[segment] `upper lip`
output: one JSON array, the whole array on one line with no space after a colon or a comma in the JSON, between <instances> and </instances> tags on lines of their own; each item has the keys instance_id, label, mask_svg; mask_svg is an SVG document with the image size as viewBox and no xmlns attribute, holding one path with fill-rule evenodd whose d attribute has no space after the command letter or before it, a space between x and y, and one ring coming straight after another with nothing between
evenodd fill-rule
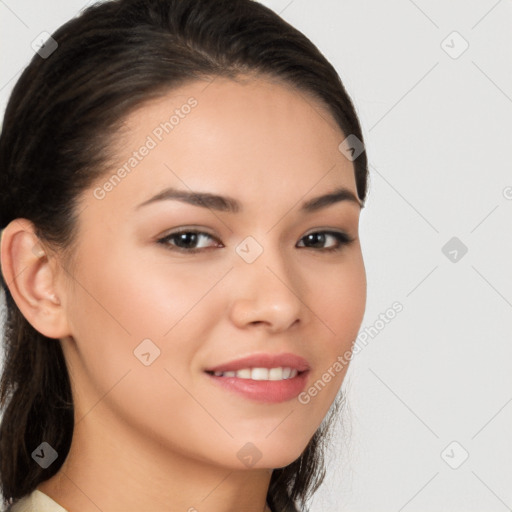
<instances>
[{"instance_id":1,"label":"upper lip","mask_svg":"<svg viewBox=\"0 0 512 512\"><path fill-rule=\"evenodd\" d=\"M210 372L214 372L218 371L223 372L232 371L236 371L247 368L265 368L288 367L292 369L296 369L299 372L305 371L310 369L309 363L303 358L297 355L290 353L272 354L266 353L249 356L223 363L211 368L207 368L206 371Z\"/></svg>"}]
</instances>

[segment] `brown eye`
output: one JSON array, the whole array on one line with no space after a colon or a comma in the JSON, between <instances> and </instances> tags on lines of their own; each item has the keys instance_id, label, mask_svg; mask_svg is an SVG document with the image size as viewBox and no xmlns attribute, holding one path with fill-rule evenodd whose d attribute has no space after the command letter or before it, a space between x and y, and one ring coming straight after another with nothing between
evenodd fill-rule
<instances>
[{"instance_id":1,"label":"brown eye","mask_svg":"<svg viewBox=\"0 0 512 512\"><path fill-rule=\"evenodd\" d=\"M208 240L216 240L213 236L205 232L194 230L182 230L177 232L171 233L158 240L158 243L166 246L170 249L188 252L198 252L209 247L217 247L219 246L218 242L212 245L208 243Z\"/></svg>"},{"instance_id":2,"label":"brown eye","mask_svg":"<svg viewBox=\"0 0 512 512\"><path fill-rule=\"evenodd\" d=\"M309 248L318 249L325 251L334 251L339 250L346 245L353 241L346 233L333 231L316 231L318 232L313 232L306 235L301 239L306 245L300 246ZM326 243L330 246L325 247Z\"/></svg>"}]
</instances>

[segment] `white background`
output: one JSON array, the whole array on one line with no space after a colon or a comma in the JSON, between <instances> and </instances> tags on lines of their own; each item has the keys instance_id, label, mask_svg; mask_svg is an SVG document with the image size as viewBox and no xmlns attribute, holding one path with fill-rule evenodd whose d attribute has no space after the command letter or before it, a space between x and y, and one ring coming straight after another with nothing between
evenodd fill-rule
<instances>
[{"instance_id":1,"label":"white background","mask_svg":"<svg viewBox=\"0 0 512 512\"><path fill-rule=\"evenodd\" d=\"M311 512L506 511L512 508L512 2L508 0L415 0L268 0L263 2L305 33L334 64L353 99L361 119L371 168L370 193L362 218L361 233L368 277L368 303L362 330L374 326L372 338L353 360L344 385L348 405L340 417L341 427L329 453L330 461L327 479L312 501ZM0 107L3 112L11 89L33 53L31 43L43 30L51 33L79 11L85 1L0 0ZM377 320L397 300L404 310L383 327ZM469 249L464 256L458 248L446 257L441 248L455 236Z\"/></svg>"}]
</instances>

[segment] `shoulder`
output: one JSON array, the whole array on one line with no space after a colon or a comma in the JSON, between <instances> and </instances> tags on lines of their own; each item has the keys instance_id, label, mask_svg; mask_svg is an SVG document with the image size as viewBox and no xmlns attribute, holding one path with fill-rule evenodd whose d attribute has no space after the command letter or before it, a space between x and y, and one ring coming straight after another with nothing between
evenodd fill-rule
<instances>
[{"instance_id":1,"label":"shoulder","mask_svg":"<svg viewBox=\"0 0 512 512\"><path fill-rule=\"evenodd\" d=\"M68 512L64 508L47 495L37 489L20 499L9 507L5 512Z\"/></svg>"}]
</instances>

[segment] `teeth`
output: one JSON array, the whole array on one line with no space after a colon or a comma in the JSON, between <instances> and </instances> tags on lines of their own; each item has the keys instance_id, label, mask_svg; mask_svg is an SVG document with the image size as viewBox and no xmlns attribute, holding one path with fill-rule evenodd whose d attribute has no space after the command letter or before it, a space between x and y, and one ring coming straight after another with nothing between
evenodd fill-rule
<instances>
[{"instance_id":1,"label":"teeth","mask_svg":"<svg viewBox=\"0 0 512 512\"><path fill-rule=\"evenodd\" d=\"M277 367L275 368L246 368L236 371L227 371L225 372L215 371L213 375L220 377L235 377L243 379L262 380L267 380L274 381L291 379L297 376L298 371L289 367Z\"/></svg>"},{"instance_id":2,"label":"teeth","mask_svg":"<svg viewBox=\"0 0 512 512\"><path fill-rule=\"evenodd\" d=\"M283 380L283 368L273 368L269 369L268 374L268 380Z\"/></svg>"},{"instance_id":3,"label":"teeth","mask_svg":"<svg viewBox=\"0 0 512 512\"><path fill-rule=\"evenodd\" d=\"M269 380L269 370L266 368L253 368L251 371L251 379L254 380Z\"/></svg>"}]
</instances>

